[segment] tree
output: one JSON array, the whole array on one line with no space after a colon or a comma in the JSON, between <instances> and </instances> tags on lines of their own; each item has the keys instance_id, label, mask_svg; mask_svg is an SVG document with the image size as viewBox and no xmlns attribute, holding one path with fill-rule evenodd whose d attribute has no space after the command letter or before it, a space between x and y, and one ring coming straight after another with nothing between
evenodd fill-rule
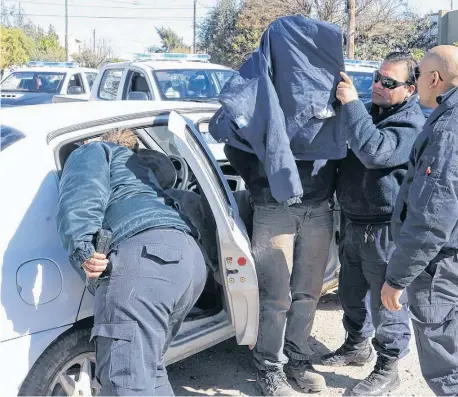
<instances>
[{"instance_id":1,"label":"tree","mask_svg":"<svg viewBox=\"0 0 458 397\"><path fill-rule=\"evenodd\" d=\"M183 38L181 37L175 32L171 28L167 28L162 26L160 27L156 27L156 31L160 38L162 44L162 48L163 52L181 52L190 53L190 47L185 44Z\"/></svg>"},{"instance_id":2,"label":"tree","mask_svg":"<svg viewBox=\"0 0 458 397\"><path fill-rule=\"evenodd\" d=\"M145 50L149 53L161 53L165 51L160 47L155 45L154 45L153 45L149 47Z\"/></svg>"},{"instance_id":3,"label":"tree","mask_svg":"<svg viewBox=\"0 0 458 397\"><path fill-rule=\"evenodd\" d=\"M2 55L1 60L1 69L8 68L14 66L20 66L26 63L30 60L30 53L33 46L33 41L28 38L23 31L17 28L9 28L2 26L0 27L1 41L1 51Z\"/></svg>"},{"instance_id":4,"label":"tree","mask_svg":"<svg viewBox=\"0 0 458 397\"><path fill-rule=\"evenodd\" d=\"M228 55L234 53L231 42L234 40L234 36L236 29L236 25L239 11L239 7L236 0L219 0L216 6L210 12L210 13L203 23L198 26L198 49L210 54L213 62L226 64L233 63Z\"/></svg>"},{"instance_id":5,"label":"tree","mask_svg":"<svg viewBox=\"0 0 458 397\"><path fill-rule=\"evenodd\" d=\"M99 68L102 64L119 61L114 56L113 50L110 42L103 39L96 42L96 50L95 52L91 49L89 47L85 46L81 52L72 55L72 59L77 62L83 67L94 68Z\"/></svg>"},{"instance_id":6,"label":"tree","mask_svg":"<svg viewBox=\"0 0 458 397\"><path fill-rule=\"evenodd\" d=\"M59 44L58 37L53 26L51 24L48 29L48 33L45 35L43 29L37 27L35 34L36 45L31 55L31 60L52 61L66 61L66 53L64 48Z\"/></svg>"},{"instance_id":7,"label":"tree","mask_svg":"<svg viewBox=\"0 0 458 397\"><path fill-rule=\"evenodd\" d=\"M347 20L346 7L346 0L270 0L267 8L264 0L245 0L241 6L237 6L234 0L220 0L215 7L208 13L203 22L199 27L199 45L208 50L214 61L237 69L257 47L263 33L271 22L281 16L298 14L330 22L339 25L345 33ZM431 17L422 17L407 11L403 0L356 0L356 18L357 22L355 39L356 57L368 59L381 59L391 50L413 51L417 57L423 52L429 49L434 43L434 39L431 35ZM220 22L221 15L225 15L224 23Z\"/></svg>"},{"instance_id":8,"label":"tree","mask_svg":"<svg viewBox=\"0 0 458 397\"><path fill-rule=\"evenodd\" d=\"M393 19L390 23L389 29L383 26L369 31L365 33L357 33L355 38L356 50L356 57L360 58L369 59L381 60L391 51L407 51L412 53L415 58L420 59L424 54L427 51L435 45L436 40L432 33L434 26L430 16L428 15L422 17L412 13L408 12Z\"/></svg>"}]
</instances>

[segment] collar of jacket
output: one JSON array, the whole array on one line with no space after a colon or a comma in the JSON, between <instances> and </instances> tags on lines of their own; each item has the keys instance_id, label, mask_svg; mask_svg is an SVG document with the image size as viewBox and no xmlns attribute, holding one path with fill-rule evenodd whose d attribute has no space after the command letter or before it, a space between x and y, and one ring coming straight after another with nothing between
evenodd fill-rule
<instances>
[{"instance_id":1,"label":"collar of jacket","mask_svg":"<svg viewBox=\"0 0 458 397\"><path fill-rule=\"evenodd\" d=\"M414 94L406 100L399 104L386 108L382 108L379 106L372 103L369 104L370 113L372 117L374 122L377 123L382 121L390 116L415 105L418 101L418 95ZM380 113L380 109L383 111Z\"/></svg>"},{"instance_id":2,"label":"collar of jacket","mask_svg":"<svg viewBox=\"0 0 458 397\"><path fill-rule=\"evenodd\" d=\"M426 123L424 128L431 126L446 110L457 105L458 103L458 87L454 87L445 93L437 97L436 100L439 105L431 114Z\"/></svg>"}]
</instances>

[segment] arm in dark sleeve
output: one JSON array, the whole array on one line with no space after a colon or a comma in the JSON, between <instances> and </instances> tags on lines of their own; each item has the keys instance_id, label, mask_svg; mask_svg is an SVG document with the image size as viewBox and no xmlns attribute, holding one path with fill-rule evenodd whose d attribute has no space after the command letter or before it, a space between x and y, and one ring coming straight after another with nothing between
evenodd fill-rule
<instances>
[{"instance_id":1,"label":"arm in dark sleeve","mask_svg":"<svg viewBox=\"0 0 458 397\"><path fill-rule=\"evenodd\" d=\"M402 289L408 286L424 269L450 239L452 232L456 226L458 217L458 171L457 150L458 140L452 132L440 132L440 138L433 144L428 144L422 154L416 167L416 171L409 189L407 200L407 213L399 234L395 241L396 249L389 263L385 278L387 283L394 288Z\"/></svg>"},{"instance_id":2,"label":"arm in dark sleeve","mask_svg":"<svg viewBox=\"0 0 458 397\"><path fill-rule=\"evenodd\" d=\"M95 251L92 241L95 234L102 226L105 211L110 195L110 175L108 155L104 145L100 143L92 143L78 149L71 154L65 165L60 182L57 222L58 232L63 246L67 251L71 263L77 270Z\"/></svg>"},{"instance_id":3,"label":"arm in dark sleeve","mask_svg":"<svg viewBox=\"0 0 458 397\"><path fill-rule=\"evenodd\" d=\"M347 139L352 150L366 168L389 168L398 166L407 163L412 146L424 123L424 118L413 114L408 117L402 115L397 119L392 120L390 124L381 129L377 128L362 102L358 100L350 102L343 106L346 121L347 133Z\"/></svg>"}]
</instances>

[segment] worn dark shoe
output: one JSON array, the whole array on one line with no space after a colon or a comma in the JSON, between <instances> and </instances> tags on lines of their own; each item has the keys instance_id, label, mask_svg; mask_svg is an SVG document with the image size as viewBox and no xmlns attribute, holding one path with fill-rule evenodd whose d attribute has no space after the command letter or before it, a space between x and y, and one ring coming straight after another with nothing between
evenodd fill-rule
<instances>
[{"instance_id":1,"label":"worn dark shoe","mask_svg":"<svg viewBox=\"0 0 458 397\"><path fill-rule=\"evenodd\" d=\"M298 360L290 359L288 363L285 367L285 372L288 377L295 380L299 387L306 392L320 392L326 389L326 383L324 377L315 370L309 360Z\"/></svg>"},{"instance_id":2,"label":"worn dark shoe","mask_svg":"<svg viewBox=\"0 0 458 397\"><path fill-rule=\"evenodd\" d=\"M349 365L362 366L372 361L374 357L373 349L368 341L360 345L352 346L346 342L334 352L326 354L321 357L321 361L323 365L339 367Z\"/></svg>"},{"instance_id":3,"label":"worn dark shoe","mask_svg":"<svg viewBox=\"0 0 458 397\"><path fill-rule=\"evenodd\" d=\"M383 396L396 389L400 386L400 380L397 367L398 360L388 359L385 357L379 356L373 371L368 377L360 382L351 390L350 395L353 396Z\"/></svg>"},{"instance_id":4,"label":"worn dark shoe","mask_svg":"<svg viewBox=\"0 0 458 397\"><path fill-rule=\"evenodd\" d=\"M260 389L264 396L291 396L296 394L288 382L285 373L280 369L273 370L267 370L263 371L259 370L257 372L257 385L259 389Z\"/></svg>"}]
</instances>

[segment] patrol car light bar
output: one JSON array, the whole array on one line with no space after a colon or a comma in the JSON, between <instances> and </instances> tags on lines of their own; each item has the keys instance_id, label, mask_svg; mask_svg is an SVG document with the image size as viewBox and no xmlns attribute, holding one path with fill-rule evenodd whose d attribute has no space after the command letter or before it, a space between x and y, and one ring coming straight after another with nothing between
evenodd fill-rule
<instances>
[{"instance_id":1,"label":"patrol car light bar","mask_svg":"<svg viewBox=\"0 0 458 397\"><path fill-rule=\"evenodd\" d=\"M80 66L77 62L55 62L35 61L31 61L28 63L28 67L52 67L71 68L75 68Z\"/></svg>"},{"instance_id":2,"label":"patrol car light bar","mask_svg":"<svg viewBox=\"0 0 458 397\"><path fill-rule=\"evenodd\" d=\"M193 61L208 62L211 57L207 54L196 54L174 53L138 53L134 54L135 61Z\"/></svg>"},{"instance_id":3,"label":"patrol car light bar","mask_svg":"<svg viewBox=\"0 0 458 397\"><path fill-rule=\"evenodd\" d=\"M381 62L377 61L361 60L349 59L345 59L344 62L347 65L353 65L366 66L379 68L381 66Z\"/></svg>"}]
</instances>

